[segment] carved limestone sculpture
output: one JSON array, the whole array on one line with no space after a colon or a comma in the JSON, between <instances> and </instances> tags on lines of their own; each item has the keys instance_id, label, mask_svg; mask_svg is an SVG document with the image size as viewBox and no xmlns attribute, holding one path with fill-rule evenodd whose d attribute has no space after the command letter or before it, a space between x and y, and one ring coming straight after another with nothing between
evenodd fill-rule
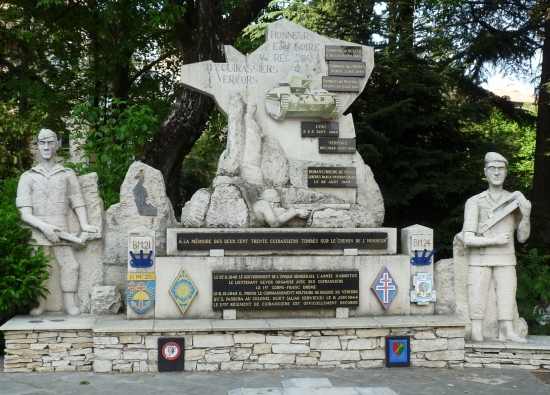
<instances>
[{"instance_id":1,"label":"carved limestone sculpture","mask_svg":"<svg viewBox=\"0 0 550 395\"><path fill-rule=\"evenodd\" d=\"M79 315L80 311L75 298L78 288L79 264L74 255L73 246L78 245L84 245L88 239L99 232L98 228L89 224L86 208L86 204L76 175L73 170L64 167L56 162L56 153L59 146L59 142L55 133L48 129L41 129L38 136L38 148L40 156L40 163L24 173L19 180L16 204L20 211L22 220L32 227L34 244L43 246L47 254L55 258L59 267L64 309L70 315ZM69 212L72 208L77 216L81 231L78 235L69 232L68 223ZM31 311L31 315L38 315L43 313L45 309L45 299L41 299L38 306Z\"/></svg>"},{"instance_id":2,"label":"carved limestone sculpture","mask_svg":"<svg viewBox=\"0 0 550 395\"><path fill-rule=\"evenodd\" d=\"M498 340L507 341L524 342L525 338L514 328L514 321L517 317L516 296L517 281L515 268L516 262L514 247L514 235L517 231L517 240L522 243L526 241L530 233L530 218L531 204L520 191L510 193L502 188L507 174L508 161L498 153L490 152L485 155L484 173L488 183L487 190L468 199L465 205L463 230L461 236L465 249L465 254L468 264L468 304L472 327L471 336L474 341L484 341L484 319L487 311L495 308L488 305L488 301L495 301L498 322ZM490 288L494 282L496 298L489 298Z\"/></svg>"},{"instance_id":3,"label":"carved limestone sculpture","mask_svg":"<svg viewBox=\"0 0 550 395\"><path fill-rule=\"evenodd\" d=\"M352 115L344 113L365 88L374 65L374 49L362 45L325 37L287 20L283 19L268 25L266 33L266 42L252 53L245 55L230 46L224 47L226 62L218 63L207 61L183 65L180 81L186 86L213 97L228 119L226 147L219 159L216 177L208 188L206 195L203 189L185 205L181 222L187 227L213 227L242 228L262 226L341 227L376 227L382 224L384 216L384 204L380 190L370 169L356 150L345 152L321 150L326 137L329 145L353 140L356 136ZM332 70L335 59L354 61L349 64L356 69L352 76L344 76ZM280 203L260 198L263 192L276 188ZM285 216L273 213L273 202L278 204L276 211L285 211ZM309 215L294 216L295 210L306 210ZM321 203L338 203L324 210ZM312 174L314 168L319 168L317 177ZM293 200L285 199L289 194L294 194ZM305 191L295 195L295 190Z\"/></svg>"}]
</instances>

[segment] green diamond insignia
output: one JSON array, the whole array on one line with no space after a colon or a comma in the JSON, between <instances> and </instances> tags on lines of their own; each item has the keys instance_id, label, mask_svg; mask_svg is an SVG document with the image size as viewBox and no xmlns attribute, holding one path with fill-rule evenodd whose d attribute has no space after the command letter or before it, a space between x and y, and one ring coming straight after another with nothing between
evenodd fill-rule
<instances>
[{"instance_id":1,"label":"green diamond insignia","mask_svg":"<svg viewBox=\"0 0 550 395\"><path fill-rule=\"evenodd\" d=\"M174 301L182 313L183 316L192 302L195 297L198 293L198 291L194 283L184 270L182 269L176 277L173 282L170 288L169 292Z\"/></svg>"}]
</instances>

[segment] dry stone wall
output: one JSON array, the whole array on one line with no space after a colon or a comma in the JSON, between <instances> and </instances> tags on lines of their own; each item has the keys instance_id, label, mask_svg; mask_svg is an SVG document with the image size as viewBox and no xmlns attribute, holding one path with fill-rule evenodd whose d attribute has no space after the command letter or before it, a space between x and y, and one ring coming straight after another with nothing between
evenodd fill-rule
<instances>
[{"instance_id":1,"label":"dry stone wall","mask_svg":"<svg viewBox=\"0 0 550 395\"><path fill-rule=\"evenodd\" d=\"M91 371L94 354L94 344L91 330L81 331L70 331L23 331L5 332L6 347L5 351L4 368L5 372L46 372Z\"/></svg>"}]
</instances>

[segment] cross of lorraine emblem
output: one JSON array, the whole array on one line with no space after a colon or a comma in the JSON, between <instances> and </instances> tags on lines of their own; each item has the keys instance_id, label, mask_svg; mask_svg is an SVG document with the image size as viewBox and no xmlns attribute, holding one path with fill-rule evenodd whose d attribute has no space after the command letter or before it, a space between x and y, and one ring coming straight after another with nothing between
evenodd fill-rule
<instances>
[{"instance_id":1,"label":"cross of lorraine emblem","mask_svg":"<svg viewBox=\"0 0 550 395\"><path fill-rule=\"evenodd\" d=\"M391 275L387 267L382 267L384 268L380 271L372 285L371 288L381 304L386 311L388 309L395 298L397 294L398 288L396 283L394 279Z\"/></svg>"}]
</instances>

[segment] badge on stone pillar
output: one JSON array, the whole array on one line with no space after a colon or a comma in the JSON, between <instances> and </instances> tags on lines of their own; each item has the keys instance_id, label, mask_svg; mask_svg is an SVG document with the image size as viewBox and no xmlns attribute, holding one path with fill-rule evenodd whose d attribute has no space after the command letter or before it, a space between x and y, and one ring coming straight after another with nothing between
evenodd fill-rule
<instances>
[{"instance_id":1,"label":"badge on stone pillar","mask_svg":"<svg viewBox=\"0 0 550 395\"><path fill-rule=\"evenodd\" d=\"M391 275L387 267L383 267L377 276L371 287L372 290L383 307L386 311L388 309L395 298L397 294L398 288L393 277Z\"/></svg>"},{"instance_id":2,"label":"badge on stone pillar","mask_svg":"<svg viewBox=\"0 0 550 395\"><path fill-rule=\"evenodd\" d=\"M412 289L410 293L410 297L411 303L415 303L419 305L426 305L432 302L436 302L436 292L433 288L433 277L431 273L419 272L414 275L412 283Z\"/></svg>"},{"instance_id":3,"label":"badge on stone pillar","mask_svg":"<svg viewBox=\"0 0 550 395\"><path fill-rule=\"evenodd\" d=\"M181 270L176 277L173 282L169 290L170 295L180 310L183 316L192 302L195 297L198 293L198 291L194 283L184 270Z\"/></svg>"}]
</instances>

